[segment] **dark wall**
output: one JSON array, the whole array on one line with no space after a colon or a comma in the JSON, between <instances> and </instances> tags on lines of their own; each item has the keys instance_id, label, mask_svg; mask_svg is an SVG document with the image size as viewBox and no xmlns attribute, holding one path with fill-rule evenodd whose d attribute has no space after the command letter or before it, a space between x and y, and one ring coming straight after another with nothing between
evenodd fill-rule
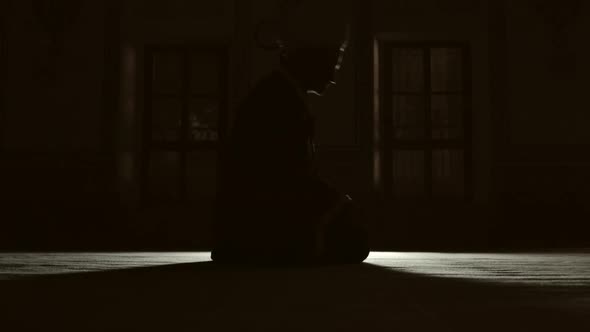
<instances>
[{"instance_id":1,"label":"dark wall","mask_svg":"<svg viewBox=\"0 0 590 332\"><path fill-rule=\"evenodd\" d=\"M58 12L44 10L41 2L27 1L8 1L2 3L4 20L3 81L7 83L3 87L2 160L1 169L3 224L6 231L2 233L3 243L33 244L37 241L52 241L46 237L55 230L77 234L92 228L100 228L101 219L94 218L108 199L110 178L108 172L108 156L104 153L102 137L105 66L105 3L92 1L70 2ZM76 224L62 222L68 217L77 219ZM30 236L15 237L9 230L15 231L21 235L25 232ZM86 214L87 207L92 207L94 214Z\"/></svg>"},{"instance_id":2,"label":"dark wall","mask_svg":"<svg viewBox=\"0 0 590 332\"><path fill-rule=\"evenodd\" d=\"M498 146L496 161L498 175L497 194L504 217L496 226L516 235L514 242L533 242L540 246L549 243L564 245L587 244L589 191L588 172L588 126L590 118L586 111L589 106L585 91L589 68L586 59L589 49L584 37L590 30L588 23L590 8L586 2L572 1L556 2L543 1L539 2L506 2L507 68L506 103L501 122L497 128Z\"/></svg>"},{"instance_id":3,"label":"dark wall","mask_svg":"<svg viewBox=\"0 0 590 332\"><path fill-rule=\"evenodd\" d=\"M590 8L585 2L567 1L401 1L352 1L353 38L336 85L322 98L311 99L312 110L317 119L320 167L323 175L337 187L352 194L368 208L367 222L380 248L443 248L588 245L587 230L589 139L585 78L589 75L587 36ZM228 52L228 103L231 111L257 79L277 66L277 54L257 48L251 39L258 20L276 17L278 8L275 0L193 2L184 0L164 1L66 1L62 13L72 22L52 32L32 6L44 1L3 1L0 50L1 114L1 222L0 248L139 248L206 247L210 244L211 201L156 208L139 204L139 179L144 87L144 46L148 44L224 45ZM470 202L405 205L379 197L375 180L373 129L373 42L403 40L468 42L472 50L474 200ZM206 174L215 170L215 162L207 162L194 172Z\"/></svg>"},{"instance_id":4,"label":"dark wall","mask_svg":"<svg viewBox=\"0 0 590 332\"><path fill-rule=\"evenodd\" d=\"M401 201L385 199L379 208L383 213L375 217L374 233L377 238L378 245L383 247L416 248L441 247L451 248L474 247L485 247L489 242L488 236L493 208L492 179L492 133L494 129L491 120L493 112L490 91L490 66L491 62L489 5L487 1L423 1L373 1L372 16L372 32L378 42L416 41L423 42L458 42L468 44L471 53L472 111L472 121L470 125L472 130L471 158L473 190L472 199L464 201L426 202L415 202L410 204ZM383 168L382 173L390 171ZM390 73L379 73L386 76Z\"/></svg>"}]
</instances>

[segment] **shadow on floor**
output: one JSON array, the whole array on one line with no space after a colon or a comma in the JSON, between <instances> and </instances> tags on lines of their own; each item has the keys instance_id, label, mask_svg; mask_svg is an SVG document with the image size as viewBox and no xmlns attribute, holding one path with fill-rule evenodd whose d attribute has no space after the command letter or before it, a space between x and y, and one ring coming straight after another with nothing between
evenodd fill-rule
<instances>
[{"instance_id":1,"label":"shadow on floor","mask_svg":"<svg viewBox=\"0 0 590 332\"><path fill-rule=\"evenodd\" d=\"M293 267L235 266L201 262L92 273L47 276L0 282L1 308L4 323L11 327L7 331L24 330L67 331L332 331L590 331L590 317L586 317L590 304L589 289L563 288L557 289L481 283L466 280L448 279L405 273L369 264L311 267Z\"/></svg>"}]
</instances>

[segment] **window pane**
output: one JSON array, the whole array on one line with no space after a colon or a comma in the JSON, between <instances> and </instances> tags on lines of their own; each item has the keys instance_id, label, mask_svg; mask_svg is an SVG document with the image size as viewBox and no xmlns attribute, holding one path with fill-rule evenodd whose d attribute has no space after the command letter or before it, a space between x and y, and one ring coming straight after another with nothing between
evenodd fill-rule
<instances>
[{"instance_id":1,"label":"window pane","mask_svg":"<svg viewBox=\"0 0 590 332\"><path fill-rule=\"evenodd\" d=\"M437 92L453 91L454 92L463 90L463 81L462 77L463 73L463 63L462 50L457 48L435 48L431 50L431 67L432 91Z\"/></svg>"},{"instance_id":2,"label":"window pane","mask_svg":"<svg viewBox=\"0 0 590 332\"><path fill-rule=\"evenodd\" d=\"M422 92L424 89L424 67L423 63L424 53L422 49L406 48L394 48L393 51L392 67L393 71L393 88L395 92Z\"/></svg>"},{"instance_id":3,"label":"window pane","mask_svg":"<svg viewBox=\"0 0 590 332\"><path fill-rule=\"evenodd\" d=\"M218 61L214 55L193 55L191 58L191 64L190 89L191 93L201 94L218 92L219 84Z\"/></svg>"},{"instance_id":4,"label":"window pane","mask_svg":"<svg viewBox=\"0 0 590 332\"><path fill-rule=\"evenodd\" d=\"M415 197L424 195L424 153L421 149L420 151L393 151L393 192L395 196L402 197Z\"/></svg>"},{"instance_id":5,"label":"window pane","mask_svg":"<svg viewBox=\"0 0 590 332\"><path fill-rule=\"evenodd\" d=\"M432 135L433 139L457 139L463 137L463 96L459 95L434 95L431 97L432 109Z\"/></svg>"},{"instance_id":6,"label":"window pane","mask_svg":"<svg viewBox=\"0 0 590 332\"><path fill-rule=\"evenodd\" d=\"M196 151L188 153L187 168L187 179L188 197L193 200L208 200L215 197L217 186L217 151Z\"/></svg>"},{"instance_id":7,"label":"window pane","mask_svg":"<svg viewBox=\"0 0 590 332\"><path fill-rule=\"evenodd\" d=\"M420 96L411 96L395 95L393 98L393 118L394 138L402 140L405 139L416 139L424 137L424 116L425 114L424 97Z\"/></svg>"},{"instance_id":8,"label":"window pane","mask_svg":"<svg viewBox=\"0 0 590 332\"><path fill-rule=\"evenodd\" d=\"M435 150L432 155L433 159L432 177L433 183L433 195L447 197L455 197L464 195L464 152L461 150Z\"/></svg>"},{"instance_id":9,"label":"window pane","mask_svg":"<svg viewBox=\"0 0 590 332\"><path fill-rule=\"evenodd\" d=\"M151 151L148 169L148 197L154 200L169 202L177 200L179 192L179 153L171 151Z\"/></svg>"},{"instance_id":10,"label":"window pane","mask_svg":"<svg viewBox=\"0 0 590 332\"><path fill-rule=\"evenodd\" d=\"M152 103L152 139L158 141L178 141L181 124L182 105L179 100L171 99L155 99Z\"/></svg>"},{"instance_id":11,"label":"window pane","mask_svg":"<svg viewBox=\"0 0 590 332\"><path fill-rule=\"evenodd\" d=\"M181 58L179 54L169 53L161 53L159 54L155 54L153 60L153 91L157 93L180 93L182 85L182 81Z\"/></svg>"},{"instance_id":12,"label":"window pane","mask_svg":"<svg viewBox=\"0 0 590 332\"><path fill-rule=\"evenodd\" d=\"M218 117L219 109L217 101L202 99L191 99L189 106L189 127L190 133L189 137L194 141L217 141L218 137Z\"/></svg>"}]
</instances>

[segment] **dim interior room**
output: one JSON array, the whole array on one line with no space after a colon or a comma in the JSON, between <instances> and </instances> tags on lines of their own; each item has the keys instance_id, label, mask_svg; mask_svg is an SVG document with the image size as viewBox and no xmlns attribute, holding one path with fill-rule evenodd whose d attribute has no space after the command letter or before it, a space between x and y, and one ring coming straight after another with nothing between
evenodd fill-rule
<instances>
[{"instance_id":1,"label":"dim interior room","mask_svg":"<svg viewBox=\"0 0 590 332\"><path fill-rule=\"evenodd\" d=\"M590 246L590 137L587 93L589 4L579 0L367 0L327 1L333 6L323 16L347 16L350 26L349 43L335 84L321 97L308 97L316 128L317 160L321 177L352 198L361 208L372 251L365 263L355 266L289 267L281 269L253 266L220 266L210 263L217 189L223 178L219 165L220 150L230 133L235 110L255 84L278 66L278 52L263 47L279 12L301 1L277 0L123 0L3 0L0 7L0 289L6 296L0 317L25 329L48 326L85 330L193 330L391 330L397 327L415 330L583 330L589 327Z\"/></svg>"}]
</instances>

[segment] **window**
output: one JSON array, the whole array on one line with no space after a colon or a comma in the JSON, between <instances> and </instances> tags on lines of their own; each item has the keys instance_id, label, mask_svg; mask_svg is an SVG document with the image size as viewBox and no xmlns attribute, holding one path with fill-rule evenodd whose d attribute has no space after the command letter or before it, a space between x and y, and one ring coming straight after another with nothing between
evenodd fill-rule
<instances>
[{"instance_id":1,"label":"window","mask_svg":"<svg viewBox=\"0 0 590 332\"><path fill-rule=\"evenodd\" d=\"M227 111L226 101L227 54L223 48L194 48L186 46L177 47L147 47L145 55L145 114L143 120L142 196L144 201L155 202L175 202L215 197L217 183L217 158L219 147L224 136Z\"/></svg>"},{"instance_id":2,"label":"window","mask_svg":"<svg viewBox=\"0 0 590 332\"><path fill-rule=\"evenodd\" d=\"M379 44L379 129L382 140L380 165L383 190L389 196L397 198L414 198L418 199L441 198L469 198L471 190L471 109L470 55L468 46L463 44L447 43L384 43Z\"/></svg>"}]
</instances>

